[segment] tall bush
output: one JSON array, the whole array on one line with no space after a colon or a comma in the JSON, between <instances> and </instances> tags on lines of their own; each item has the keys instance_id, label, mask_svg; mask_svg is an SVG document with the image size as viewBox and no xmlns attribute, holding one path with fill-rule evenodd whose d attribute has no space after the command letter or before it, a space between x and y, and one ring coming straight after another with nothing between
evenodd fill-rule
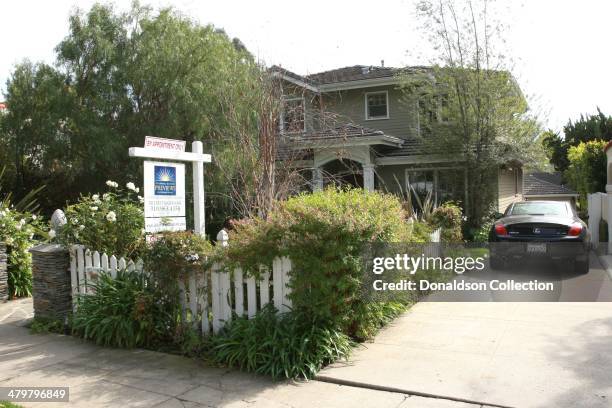
<instances>
[{"instance_id":1,"label":"tall bush","mask_svg":"<svg viewBox=\"0 0 612 408\"><path fill-rule=\"evenodd\" d=\"M270 264L275 256L289 256L292 261L291 283L293 308L304 315L312 316L317 324L333 327L355 338L370 338L385 320L379 304L368 302L363 295L364 270L363 253L371 243L408 242L424 242L427 238L420 223L407 223L400 201L395 196L355 189L346 191L328 189L314 194L303 194L279 203L266 219L254 218L235 223L230 235L229 258L247 269L252 273L257 273L260 264Z\"/></svg>"},{"instance_id":2,"label":"tall bush","mask_svg":"<svg viewBox=\"0 0 612 408\"><path fill-rule=\"evenodd\" d=\"M582 142L576 146L569 147L567 158L570 164L564 174L570 186L580 194L580 208L586 209L586 200L587 194L600 191L604 191L606 183L606 155L603 150L606 144L604 140L594 140L586 142Z\"/></svg>"}]
</instances>

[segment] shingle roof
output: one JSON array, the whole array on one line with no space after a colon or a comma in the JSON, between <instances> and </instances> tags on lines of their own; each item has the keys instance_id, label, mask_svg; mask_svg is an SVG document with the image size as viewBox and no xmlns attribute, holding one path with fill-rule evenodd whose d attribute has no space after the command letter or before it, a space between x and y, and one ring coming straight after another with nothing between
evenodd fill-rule
<instances>
[{"instance_id":1,"label":"shingle roof","mask_svg":"<svg viewBox=\"0 0 612 408\"><path fill-rule=\"evenodd\" d=\"M314 85L322 85L362 80L384 78L389 78L404 72L422 72L431 70L431 68L420 66L402 68L375 66L358 65L340 68L321 72L303 76L290 71L276 65L270 67L270 71L279 73L288 77Z\"/></svg>"},{"instance_id":2,"label":"shingle roof","mask_svg":"<svg viewBox=\"0 0 612 408\"><path fill-rule=\"evenodd\" d=\"M345 67L308 75L305 77L318 84L326 84L378 78L392 77L401 72L401 69L397 68L373 66L356 65L349 67Z\"/></svg>"},{"instance_id":3,"label":"shingle roof","mask_svg":"<svg viewBox=\"0 0 612 408\"><path fill-rule=\"evenodd\" d=\"M383 157L391 157L404 156L442 154L449 152L444 146L436 143L429 143L425 140L420 138L407 138L409 139L404 139L402 145L398 148L384 146L376 149L378 154Z\"/></svg>"},{"instance_id":4,"label":"shingle roof","mask_svg":"<svg viewBox=\"0 0 612 408\"><path fill-rule=\"evenodd\" d=\"M524 182L524 195L528 196L551 195L577 195L577 193L571 189L561 184L561 177L560 173L547 173L539 172L525 175Z\"/></svg>"},{"instance_id":5,"label":"shingle roof","mask_svg":"<svg viewBox=\"0 0 612 408\"><path fill-rule=\"evenodd\" d=\"M333 128L311 133L304 137L307 139L326 139L347 138L367 136L385 136L384 132L380 130L363 127L355 124L343 124Z\"/></svg>"}]
</instances>

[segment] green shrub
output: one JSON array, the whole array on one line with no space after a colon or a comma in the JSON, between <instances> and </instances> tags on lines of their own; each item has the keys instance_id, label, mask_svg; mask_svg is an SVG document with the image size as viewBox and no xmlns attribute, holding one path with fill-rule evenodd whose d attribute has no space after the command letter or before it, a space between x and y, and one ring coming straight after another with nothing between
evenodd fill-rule
<instances>
[{"instance_id":1,"label":"green shrub","mask_svg":"<svg viewBox=\"0 0 612 408\"><path fill-rule=\"evenodd\" d=\"M146 274L129 271L119 271L115 280L107 273L100 274L95 282L91 286L92 294L79 296L77 309L73 317L72 328L74 333L84 338L95 342L99 345L131 348L141 346L150 347L156 344L172 343L175 325L175 315L164 299L163 293L157 291L153 282Z\"/></svg>"},{"instance_id":2,"label":"green shrub","mask_svg":"<svg viewBox=\"0 0 612 408\"><path fill-rule=\"evenodd\" d=\"M207 267L208 259L213 250L213 246L206 238L188 231L181 231L179 232L166 232L157 236L155 240L144 253L145 268L153 273L158 281L177 282L178 279L186 277L190 271L201 272Z\"/></svg>"},{"instance_id":3,"label":"green shrub","mask_svg":"<svg viewBox=\"0 0 612 408\"><path fill-rule=\"evenodd\" d=\"M268 305L252 319L237 318L227 325L220 334L212 338L212 357L216 362L244 370L272 376L274 378L311 378L324 366L340 359L347 359L352 347L352 342L348 336L333 328L322 327L315 321L305 316L294 313L278 314L272 305Z\"/></svg>"},{"instance_id":4,"label":"green shrub","mask_svg":"<svg viewBox=\"0 0 612 408\"><path fill-rule=\"evenodd\" d=\"M462 209L456 204L452 202L446 202L432 211L431 218L431 223L434 228L441 228L441 238L442 242L451 243L458 243L463 242L462 227Z\"/></svg>"},{"instance_id":5,"label":"green shrub","mask_svg":"<svg viewBox=\"0 0 612 408\"><path fill-rule=\"evenodd\" d=\"M255 218L236 222L230 234L230 242L227 258L246 269L247 273L256 274L260 264L270 264L275 256L289 256L292 262L291 281L292 290L291 295L294 309L302 315L313 317L319 327L330 327L357 338L366 338L374 335L382 323L374 317L381 315L372 311L379 307L369 303L363 295L364 269L363 255L368 246L374 243L407 242L424 242L427 238L422 223L407 223L400 201L395 196L355 189L346 190L327 189L313 194L302 194L279 203L266 219Z\"/></svg>"},{"instance_id":6,"label":"green shrub","mask_svg":"<svg viewBox=\"0 0 612 408\"><path fill-rule=\"evenodd\" d=\"M77 203L67 206L64 211L68 222L61 229L58 240L65 245L81 244L93 250L133 258L139 257L144 249L144 225L142 197L138 196L139 189L129 182L125 191L118 188L116 183L108 180L109 193L81 196Z\"/></svg>"},{"instance_id":7,"label":"green shrub","mask_svg":"<svg viewBox=\"0 0 612 408\"><path fill-rule=\"evenodd\" d=\"M13 208L8 208L0 203L0 242L4 242L7 247L8 284L10 297L23 297L31 295L32 285L32 266L31 255L28 250L36 243L35 237L44 234L41 219L37 215L18 211Z\"/></svg>"}]
</instances>

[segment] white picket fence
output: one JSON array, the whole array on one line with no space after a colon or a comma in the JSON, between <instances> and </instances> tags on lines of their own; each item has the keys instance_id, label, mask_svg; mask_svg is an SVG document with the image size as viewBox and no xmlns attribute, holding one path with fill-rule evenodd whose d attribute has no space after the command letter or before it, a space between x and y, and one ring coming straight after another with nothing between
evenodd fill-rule
<instances>
[{"instance_id":1,"label":"white picket fence","mask_svg":"<svg viewBox=\"0 0 612 408\"><path fill-rule=\"evenodd\" d=\"M225 270L222 265L216 264L209 270L190 274L185 281L179 281L180 295L183 322L189 322L195 330L200 327L203 334L216 333L228 322L232 319L232 315L252 317L261 309L271 301L280 312L287 312L291 307L289 281L289 273L292 269L289 257L275 258L270 268L262 267L260 271L260 278L246 277L241 268L237 268L230 272ZM91 284L101 272L110 273L112 277L116 277L117 272L125 269L141 273L145 273L141 259L135 262L89 249L81 245L73 245L71 249L71 279L73 298L73 310L76 310L78 296L90 294L92 290ZM226 231L221 231L218 236L218 245L226 246L228 242Z\"/></svg>"},{"instance_id":2,"label":"white picket fence","mask_svg":"<svg viewBox=\"0 0 612 408\"><path fill-rule=\"evenodd\" d=\"M289 257L275 258L270 268L261 266L259 279L246 276L240 267L230 271L225 270L221 264L214 264L211 269L191 274L184 280L179 281L182 321L190 323L195 330L200 326L202 334L217 333L228 322L232 319L233 314L250 318L271 301L280 312L287 312L291 307L289 277L292 266ZM116 277L118 271L126 270L144 273L142 260L133 261L89 249L81 245L73 245L70 250L71 258L70 268L73 299L73 310L76 310L78 296L90 294L92 290L91 285L102 272L110 273L111 277ZM228 246L228 236L223 229L217 236L217 245ZM430 237L432 242L440 242L440 230L436 230Z\"/></svg>"}]
</instances>

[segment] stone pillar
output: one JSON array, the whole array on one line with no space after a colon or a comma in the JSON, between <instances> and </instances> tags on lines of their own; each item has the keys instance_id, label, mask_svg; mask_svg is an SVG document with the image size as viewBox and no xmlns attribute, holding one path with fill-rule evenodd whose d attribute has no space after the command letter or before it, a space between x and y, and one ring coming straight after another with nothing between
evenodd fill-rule
<instances>
[{"instance_id":1,"label":"stone pillar","mask_svg":"<svg viewBox=\"0 0 612 408\"><path fill-rule=\"evenodd\" d=\"M364 189L368 191L374 191L375 184L374 165L370 164L364 164L363 167L363 177Z\"/></svg>"},{"instance_id":2,"label":"stone pillar","mask_svg":"<svg viewBox=\"0 0 612 408\"><path fill-rule=\"evenodd\" d=\"M29 250L32 254L33 292L33 302L35 317L44 317L63 320L71 312L72 308L71 278L70 271L70 258L68 250L64 247L56 244L43 244Z\"/></svg>"},{"instance_id":3,"label":"stone pillar","mask_svg":"<svg viewBox=\"0 0 612 408\"><path fill-rule=\"evenodd\" d=\"M313 169L313 182L312 184L313 192L319 191L323 190L323 177L321 168L317 167Z\"/></svg>"},{"instance_id":4,"label":"stone pillar","mask_svg":"<svg viewBox=\"0 0 612 408\"><path fill-rule=\"evenodd\" d=\"M8 298L8 277L7 254L7 249L4 243L0 242L0 302L6 301Z\"/></svg>"}]
</instances>

